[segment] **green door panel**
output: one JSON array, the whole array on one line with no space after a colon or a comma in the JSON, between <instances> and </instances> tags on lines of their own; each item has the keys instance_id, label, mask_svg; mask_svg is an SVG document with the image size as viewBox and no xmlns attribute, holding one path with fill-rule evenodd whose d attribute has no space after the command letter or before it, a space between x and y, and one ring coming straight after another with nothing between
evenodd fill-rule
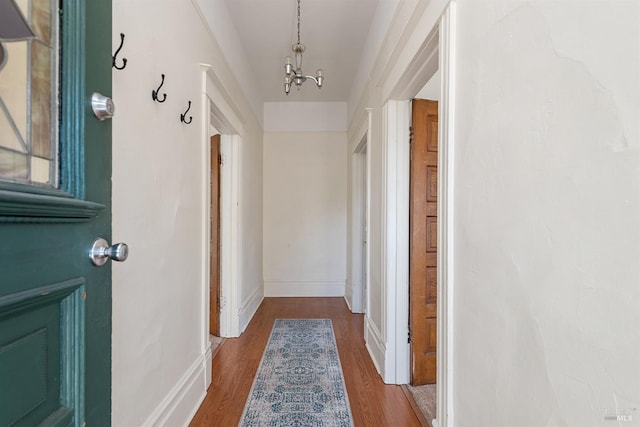
<instances>
[{"instance_id":1,"label":"green door panel","mask_svg":"<svg viewBox=\"0 0 640 427\"><path fill-rule=\"evenodd\" d=\"M98 236L111 242L111 123L98 121L92 114L89 101L93 92L111 95L111 1L60 0L60 45L62 57L60 67L59 188L46 188L18 183L0 182L0 426L109 426L111 422L111 261L103 267L93 266L87 252Z\"/></svg>"}]
</instances>

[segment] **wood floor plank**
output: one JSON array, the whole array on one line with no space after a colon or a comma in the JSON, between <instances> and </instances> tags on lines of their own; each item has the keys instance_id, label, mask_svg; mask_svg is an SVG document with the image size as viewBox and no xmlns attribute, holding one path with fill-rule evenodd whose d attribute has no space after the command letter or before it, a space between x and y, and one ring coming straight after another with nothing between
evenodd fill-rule
<instances>
[{"instance_id":1,"label":"wood floor plank","mask_svg":"<svg viewBox=\"0 0 640 427\"><path fill-rule=\"evenodd\" d=\"M353 418L356 426L396 426L417 427L421 425L400 386L385 385L376 370L366 349L363 337L364 325L364 316L349 311L343 298L265 298L256 314L241 337L226 339L213 359L212 383L202 404L189 426L236 426L239 422L274 321L278 318L331 318L333 324Z\"/></svg>"}]
</instances>

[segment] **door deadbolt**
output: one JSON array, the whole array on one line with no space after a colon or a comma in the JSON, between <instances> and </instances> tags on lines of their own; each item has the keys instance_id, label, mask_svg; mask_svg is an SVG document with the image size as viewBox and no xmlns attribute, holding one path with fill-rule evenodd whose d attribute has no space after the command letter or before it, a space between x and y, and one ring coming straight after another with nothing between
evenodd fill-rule
<instances>
[{"instance_id":1,"label":"door deadbolt","mask_svg":"<svg viewBox=\"0 0 640 427\"><path fill-rule=\"evenodd\" d=\"M95 92L91 98L91 105L94 115L101 121L113 117L115 112L115 105L112 99L99 93Z\"/></svg>"}]
</instances>

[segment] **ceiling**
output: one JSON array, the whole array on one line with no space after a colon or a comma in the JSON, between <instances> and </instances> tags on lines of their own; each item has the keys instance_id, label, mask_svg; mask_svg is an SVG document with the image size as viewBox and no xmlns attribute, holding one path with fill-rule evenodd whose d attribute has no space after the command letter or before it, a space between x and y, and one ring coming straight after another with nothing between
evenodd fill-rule
<instances>
[{"instance_id":1,"label":"ceiling","mask_svg":"<svg viewBox=\"0 0 640 427\"><path fill-rule=\"evenodd\" d=\"M235 27L264 101L268 102L289 101L336 101L347 102L360 61L367 37L379 0L301 0L301 42L306 46L302 69L305 75L315 75L317 68L322 68L325 76L322 89L318 89L313 81L306 81L299 90L293 87L289 96L285 95L283 85L285 56L292 56L291 47L296 40L296 0L224 0L232 21Z\"/></svg>"}]
</instances>

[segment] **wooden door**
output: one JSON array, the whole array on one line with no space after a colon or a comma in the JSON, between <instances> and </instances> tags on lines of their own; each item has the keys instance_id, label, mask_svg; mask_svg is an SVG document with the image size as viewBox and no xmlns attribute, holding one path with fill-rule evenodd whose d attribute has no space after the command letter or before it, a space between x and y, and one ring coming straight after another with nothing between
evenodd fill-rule
<instances>
[{"instance_id":1,"label":"wooden door","mask_svg":"<svg viewBox=\"0 0 640 427\"><path fill-rule=\"evenodd\" d=\"M210 271L210 333L217 336L220 336L220 167L221 163L220 146L220 135L215 135L211 137L211 161L210 184Z\"/></svg>"},{"instance_id":2,"label":"wooden door","mask_svg":"<svg viewBox=\"0 0 640 427\"><path fill-rule=\"evenodd\" d=\"M432 384L436 382L437 279L437 199L438 187L437 183L438 169L438 102L415 99L412 105L412 131L410 179L410 323L411 349L411 381L412 385Z\"/></svg>"},{"instance_id":3,"label":"wooden door","mask_svg":"<svg viewBox=\"0 0 640 427\"><path fill-rule=\"evenodd\" d=\"M111 242L111 124L109 120L99 121L91 112L90 101L93 92L111 95L111 1L60 0L54 1L0 2L0 15L11 20L11 25L3 27L0 49L8 52L5 63L0 64L0 97L3 107L0 111L0 294L0 426L108 426L111 422L111 261L101 267L94 266L88 256L94 240L99 237ZM11 34L21 22L24 32Z\"/></svg>"}]
</instances>

